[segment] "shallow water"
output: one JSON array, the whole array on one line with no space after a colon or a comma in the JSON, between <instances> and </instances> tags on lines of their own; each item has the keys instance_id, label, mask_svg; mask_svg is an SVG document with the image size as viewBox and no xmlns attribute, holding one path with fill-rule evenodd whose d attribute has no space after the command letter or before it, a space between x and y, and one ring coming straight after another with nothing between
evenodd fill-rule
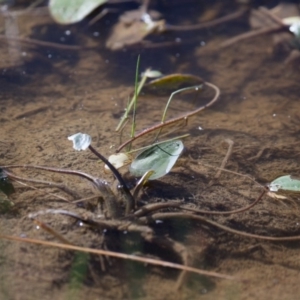
<instances>
[{"instance_id":1,"label":"shallow water","mask_svg":"<svg viewBox=\"0 0 300 300\"><path fill-rule=\"evenodd\" d=\"M141 194L141 204L180 200L190 206L205 210L231 210L248 205L260 195L261 188L248 178L223 171L218 179L214 179L228 148L227 138L233 141L233 152L226 165L226 169L250 176L262 185L283 174L299 175L299 114L298 110L299 86L299 64L283 64L288 54L274 51L272 35L253 38L223 49L219 45L228 38L248 30L247 21L241 20L200 31L185 33L171 33L155 38L155 42L181 38L182 44L154 49L135 47L115 52L104 48L105 40L116 16L107 16L98 24L88 28L85 22L75 26L57 26L47 16L33 17L24 15L19 20L24 35L37 39L92 47L84 50L60 50L23 44L15 45L19 59L9 62L8 44L2 43L0 110L0 165L17 164L40 165L80 170L113 182L112 176L104 172L103 166L89 151L75 152L66 137L77 132L85 132L92 136L94 146L105 156L112 154L121 141L115 129L133 89L137 56L141 53L141 70L151 67L165 73L191 73L217 85L221 91L221 98L214 106L195 117L180 132L191 134L184 142L186 150L170 174L149 184ZM185 246L191 266L234 276L247 282L214 279L193 274L187 276L179 291L174 290L179 271L97 256L85 257L70 251L1 240L1 299L92 299L297 299L299 292L299 242L274 243L237 236L198 222L174 218L152 226L157 236L163 239L169 238ZM10 212L1 215L0 224L3 234L57 241L54 237L42 230L27 217L29 213L47 209L63 209L94 218L101 214L95 200L79 206L56 199L55 194L72 199L61 191L38 185L39 190L15 182L16 193L10 196L16 207ZM38 218L76 245L142 255L181 263L180 256L161 244L147 241L135 232L111 230L106 232L83 226L66 216L46 214ZM225 216L206 216L217 222L237 230L263 235L280 236L300 235L298 195L289 195L287 200L274 199L265 195L263 200L247 212ZM183 6L162 4L158 7L174 25L206 20L203 14L217 10L223 5L216 2L213 8L196 5L192 1ZM92 196L96 192L85 180L54 173L13 170L17 175L63 183L77 192L80 198ZM167 97L141 95L138 110L138 131L158 122ZM170 111L170 116L193 109L195 104L178 97ZM233 2L223 7L223 15L238 7ZM211 95L205 93L196 100L204 104ZM193 43L184 43L194 37L198 39ZM122 9L135 7L123 5ZM85 272L79 268L87 265Z\"/></svg>"}]
</instances>

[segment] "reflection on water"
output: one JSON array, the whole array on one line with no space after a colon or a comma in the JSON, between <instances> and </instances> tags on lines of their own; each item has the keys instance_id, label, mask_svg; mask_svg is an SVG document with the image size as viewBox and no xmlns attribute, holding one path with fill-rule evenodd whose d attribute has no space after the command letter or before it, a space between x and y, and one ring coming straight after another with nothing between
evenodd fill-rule
<instances>
[{"instance_id":1,"label":"reflection on water","mask_svg":"<svg viewBox=\"0 0 300 300\"><path fill-rule=\"evenodd\" d=\"M261 184L269 182L278 176L288 174L299 176L299 114L298 110L299 86L299 66L295 63L284 64L289 53L279 50L273 43L274 34L242 41L224 49L219 46L227 39L250 29L246 20L241 19L208 29L190 32L171 32L156 36L151 41L156 43L180 39L180 44L158 48L136 46L113 52L104 47L113 23L117 21L116 14L108 15L90 27L84 22L78 25L66 26L55 25L44 10L38 14L18 14L13 24L21 36L71 46L70 50L21 42L1 42L0 99L0 165L17 164L31 164L80 170L112 182L113 178L89 152L74 152L67 137L77 132L84 132L92 135L94 147L107 157L120 145L120 136L114 131L133 90L137 55L141 53L141 70L151 67L165 74L178 72L195 74L217 85L221 90L220 101L191 120L180 132L191 133L190 138L184 141L185 153L169 175L150 184L141 195L140 204L180 200L186 205L208 211L233 210L250 204L261 192L259 186L248 178L224 172L216 177L217 169L211 168L220 166L228 148L228 139L234 142L231 156L225 165L229 170L248 175ZM158 240L147 238L142 234L125 230L94 230L62 215L44 215L39 219L54 228L68 240L77 245L141 255L182 263L182 254L175 246L171 248L161 240L184 245L189 265L249 280L246 285L237 281L219 280L193 274L186 277L180 291L175 291L175 285L180 275L179 271L97 256L89 257L56 249L1 241L1 294L4 299L65 299L69 297L93 299L204 299L294 299L299 292L298 278L299 274L298 244L272 243L235 236L197 222L185 220L158 220L152 227ZM27 217L28 213L49 209L64 209L95 218L102 212L95 199L75 205L56 199L53 194L61 195L60 191L47 187L35 191L28 181L25 186L15 182L17 193L11 197L16 206L12 213L2 214L0 220L2 233L26 237L55 240L51 235L40 229ZM298 210L298 194L291 194L283 201L266 196L252 209L244 213L212 217L219 223L240 230L262 235L284 236L299 235ZM238 9L239 5L233 2L213 1L212 8L197 1L190 1L183 5L179 0L172 6L164 0L154 3L153 8L160 11L171 24L188 24L210 20ZM16 170L16 175L67 184L82 198L93 196L95 191L84 179L29 170ZM138 131L159 121L167 98L141 95L138 110ZM179 96L175 101L170 116L193 109L192 104ZM121 10L138 8L134 3L120 5ZM85 278L78 275L84 269Z\"/></svg>"}]
</instances>

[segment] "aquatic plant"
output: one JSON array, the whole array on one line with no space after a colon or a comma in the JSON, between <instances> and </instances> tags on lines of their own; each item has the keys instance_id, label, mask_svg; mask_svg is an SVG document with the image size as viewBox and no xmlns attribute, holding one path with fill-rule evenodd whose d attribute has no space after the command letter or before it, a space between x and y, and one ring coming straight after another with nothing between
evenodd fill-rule
<instances>
[{"instance_id":1,"label":"aquatic plant","mask_svg":"<svg viewBox=\"0 0 300 300\"><path fill-rule=\"evenodd\" d=\"M125 143L129 143L142 136L146 138L146 148L141 149L129 168L133 176L142 177L133 191L124 176L118 171L118 167L123 165L128 157L128 153L118 155L107 159L92 146L92 139L88 134L78 133L67 138L73 142L73 148L78 151L89 150L105 163L107 169L109 168L118 182L119 190L113 192L113 182L76 170L30 165L6 165L0 166L2 172L0 177L25 183L39 184L39 190L41 185L61 190L67 197L62 197L56 192L50 195L55 195L59 201L65 201L65 209L56 208L44 209L29 213L28 217L43 230L61 243L57 243L2 234L0 238L10 240L90 253L91 255L87 260L99 254L177 269L181 271L176 284L177 289L183 285L186 272L193 272L198 274L233 280L237 280L235 277L206 270L202 270L191 267L193 263L189 254L189 249L175 238L162 234L157 230L159 225L170 220L187 220L203 225L208 235L213 235L215 230L209 231L211 227L237 236L265 241L279 242L300 240L300 236L291 236L285 235L281 237L267 236L254 233L252 229L246 230L239 230L226 225L219 220L212 219L203 215L223 216L244 213L252 208L264 199L268 189L247 175L243 175L225 169L227 161L232 157L233 141L227 139L228 149L220 167L214 176L208 176L213 184L219 180L223 172L232 173L243 177L260 189L259 195L248 197L252 202L245 205L223 207L219 209L195 207L186 201L172 199L159 202L151 201L147 202L139 195L142 187L148 180L160 178L169 172L180 155L184 147L180 137L158 142L161 129L165 129L166 124L172 128L179 121L183 121L210 106L217 101L220 93L219 88L202 80L199 85L185 87L173 92L162 111L162 121L136 134ZM61 215L85 225L87 230L92 230L94 234L106 232L103 236L104 242L110 239L110 232L133 233L146 243L173 254L179 259L180 263L159 260L130 254L107 250L77 246L78 241L74 242L69 240L62 234L40 219L49 214ZM86 196L82 198L75 189L71 189L64 183L60 183L27 177L23 171L27 169L46 172L57 173L80 177L92 184L94 188L93 196L99 200L89 212L79 210L75 212L76 205L81 205L91 198ZM212 88L215 93L210 101L205 105L170 120L167 119L167 110L174 94L178 94L187 90L200 90L206 87ZM100 203L101 209L101 218L94 212ZM148 138L148 132L156 133L155 140ZM13 170L22 169L22 176L17 175ZM235 181L230 181L231 186L236 190ZM156 190L157 186L154 181L152 188ZM184 187L185 181L181 180L182 188ZM89 270L84 268L84 274Z\"/></svg>"},{"instance_id":2,"label":"aquatic plant","mask_svg":"<svg viewBox=\"0 0 300 300\"><path fill-rule=\"evenodd\" d=\"M62 24L70 24L78 22L82 20L93 11L93 10L107 2L107 0L50 0L49 5L50 12L55 21Z\"/></svg>"},{"instance_id":3,"label":"aquatic plant","mask_svg":"<svg viewBox=\"0 0 300 300\"><path fill-rule=\"evenodd\" d=\"M300 179L292 176L290 175L286 175L277 178L270 183L268 185L269 190L272 192L277 192L281 190L283 191L287 191L300 192Z\"/></svg>"},{"instance_id":4,"label":"aquatic plant","mask_svg":"<svg viewBox=\"0 0 300 300\"><path fill-rule=\"evenodd\" d=\"M158 145L155 145L147 149L142 152L135 158L131 164L129 169L131 174L135 176L140 177L144 175L148 171L153 171L153 174L147 179L152 180L157 179L169 173L172 168L178 159L184 148L183 144L181 140L173 140L175 141L165 142Z\"/></svg>"}]
</instances>

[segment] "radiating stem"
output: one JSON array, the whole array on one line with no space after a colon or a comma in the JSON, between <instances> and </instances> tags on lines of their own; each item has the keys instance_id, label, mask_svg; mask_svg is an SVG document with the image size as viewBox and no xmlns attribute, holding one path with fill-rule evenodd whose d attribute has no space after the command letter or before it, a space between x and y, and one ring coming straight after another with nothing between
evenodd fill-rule
<instances>
[{"instance_id":1,"label":"radiating stem","mask_svg":"<svg viewBox=\"0 0 300 300\"><path fill-rule=\"evenodd\" d=\"M134 206L135 201L123 178L119 172L106 158L90 145L89 148L92 152L108 166L115 176L116 178L119 182L121 187L124 192L126 200L126 215L130 213L132 210Z\"/></svg>"}]
</instances>

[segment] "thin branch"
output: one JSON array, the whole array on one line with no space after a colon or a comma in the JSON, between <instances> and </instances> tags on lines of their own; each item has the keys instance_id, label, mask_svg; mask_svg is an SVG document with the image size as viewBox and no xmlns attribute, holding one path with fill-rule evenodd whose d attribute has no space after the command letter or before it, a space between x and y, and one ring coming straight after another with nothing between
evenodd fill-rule
<instances>
[{"instance_id":1,"label":"thin branch","mask_svg":"<svg viewBox=\"0 0 300 300\"><path fill-rule=\"evenodd\" d=\"M232 153L232 151L234 143L233 141L229 139L225 139L225 140L228 144L228 149L226 154L221 164L221 165L213 179L218 179L220 176L222 171L225 167Z\"/></svg>"},{"instance_id":2,"label":"thin branch","mask_svg":"<svg viewBox=\"0 0 300 300\"><path fill-rule=\"evenodd\" d=\"M234 37L226 40L226 41L221 44L222 49L223 48L228 47L236 43L247 39L256 37L261 35L265 35L271 33L273 33L281 31L288 31L289 33L289 27L286 25L280 25L276 24L276 25L268 27L250 31Z\"/></svg>"},{"instance_id":3,"label":"thin branch","mask_svg":"<svg viewBox=\"0 0 300 300\"><path fill-rule=\"evenodd\" d=\"M214 221L210 220L198 215L185 213L158 213L148 217L143 217L139 219L139 220L145 224L147 224L150 222L157 220L163 220L176 218L177 219L187 219L199 221L203 223L208 224L225 231L236 235L262 240L277 242L292 241L296 241L300 240L300 236L278 237L267 236L263 236L255 234L248 233L236 230L226 226L218 223Z\"/></svg>"},{"instance_id":4,"label":"thin branch","mask_svg":"<svg viewBox=\"0 0 300 300\"><path fill-rule=\"evenodd\" d=\"M210 28L227 22L235 20L243 16L249 10L247 9L240 9L240 10L222 17L209 21L198 24L188 25L165 25L165 30L178 31L185 31L198 30L206 28Z\"/></svg>"},{"instance_id":5,"label":"thin branch","mask_svg":"<svg viewBox=\"0 0 300 300\"><path fill-rule=\"evenodd\" d=\"M66 186L64 184L60 184L49 181L40 180L27 178L19 176L16 175L11 173L6 170L5 171L5 172L10 179L17 180L27 182L29 182L41 184L48 185L48 186L61 189L61 190L75 198L79 198L79 195L74 191L70 189ZM65 201L70 202L69 200L65 199L64 199Z\"/></svg>"},{"instance_id":6,"label":"thin branch","mask_svg":"<svg viewBox=\"0 0 300 300\"><path fill-rule=\"evenodd\" d=\"M59 248L61 249L77 251L94 254L101 255L105 255L113 257L135 261L143 263L176 269L181 270L187 271L198 274L208 276L224 279L232 280L241 281L232 276L210 271L201 270L199 269L174 263L143 257L110 251L98 249L95 249L83 247L58 243L34 239L17 237L17 236L0 235L0 239L4 239L7 240L40 245Z\"/></svg>"},{"instance_id":7,"label":"thin branch","mask_svg":"<svg viewBox=\"0 0 300 300\"><path fill-rule=\"evenodd\" d=\"M179 208L185 210L197 213L205 214L218 215L226 215L239 213L244 212L252 208L253 207L262 199L266 192L266 190L264 189L257 199L252 203L249 205L245 207L240 208L235 210L227 211L208 211L197 209L187 207L183 206L179 206Z\"/></svg>"}]
</instances>

